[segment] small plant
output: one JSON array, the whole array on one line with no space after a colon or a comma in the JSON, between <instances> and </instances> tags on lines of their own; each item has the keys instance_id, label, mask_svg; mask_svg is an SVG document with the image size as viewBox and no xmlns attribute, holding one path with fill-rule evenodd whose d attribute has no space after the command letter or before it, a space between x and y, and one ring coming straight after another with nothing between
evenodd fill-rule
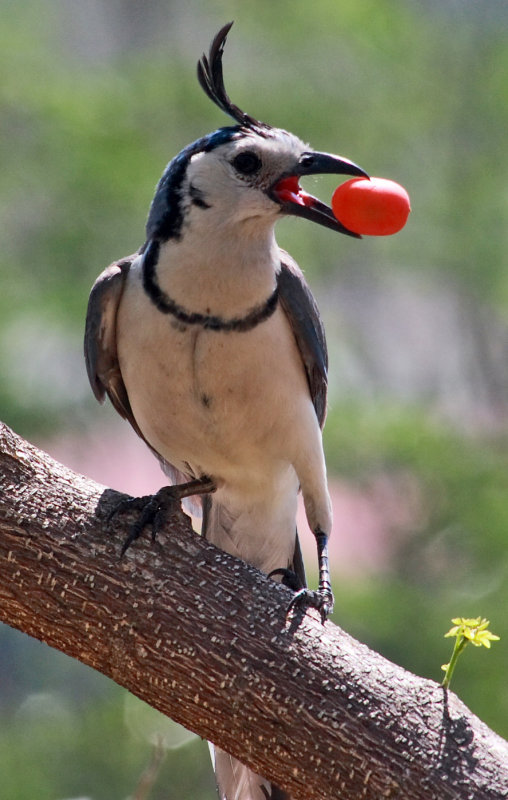
<instances>
[{"instance_id":1,"label":"small plant","mask_svg":"<svg viewBox=\"0 0 508 800\"><path fill-rule=\"evenodd\" d=\"M455 637L455 642L450 663L442 665L445 675L441 685L445 688L449 687L454 670L459 656L469 642L477 647L483 646L489 649L492 641L497 641L501 638L488 630L489 620L480 617L476 618L456 618L452 619L453 626L444 636L445 638L450 637Z\"/></svg>"}]
</instances>

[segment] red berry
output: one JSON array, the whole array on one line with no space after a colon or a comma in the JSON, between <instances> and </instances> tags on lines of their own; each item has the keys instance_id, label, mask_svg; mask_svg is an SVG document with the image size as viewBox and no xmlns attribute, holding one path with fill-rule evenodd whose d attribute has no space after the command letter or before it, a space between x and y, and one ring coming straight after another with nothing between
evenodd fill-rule
<instances>
[{"instance_id":1,"label":"red berry","mask_svg":"<svg viewBox=\"0 0 508 800\"><path fill-rule=\"evenodd\" d=\"M336 189L332 198L332 209L335 216L345 227L355 233L369 235L388 235L396 233L403 228L406 223L410 210L410 201L409 196L405 189L397 183L388 179L359 177L348 180Z\"/></svg>"}]
</instances>

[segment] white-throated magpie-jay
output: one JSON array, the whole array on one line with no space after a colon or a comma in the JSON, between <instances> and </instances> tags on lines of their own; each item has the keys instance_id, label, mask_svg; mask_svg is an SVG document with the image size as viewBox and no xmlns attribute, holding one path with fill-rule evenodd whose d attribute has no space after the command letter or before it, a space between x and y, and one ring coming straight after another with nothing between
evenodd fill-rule
<instances>
[{"instance_id":1,"label":"white-throated magpie-jay","mask_svg":"<svg viewBox=\"0 0 508 800\"><path fill-rule=\"evenodd\" d=\"M89 378L96 397L102 401L106 393L117 410L150 447L176 485L141 500L142 511L125 544L124 550L150 521L157 527L157 515L166 504L190 495L200 495L203 508L203 535L218 547L273 575L297 574L300 590L294 597L319 609L323 622L334 605L328 569L327 542L332 520L321 434L326 412L327 358L325 335L316 304L297 264L275 242L274 225L284 215L296 215L355 237L337 221L328 207L299 187L299 177L318 173L367 174L350 160L312 150L293 134L258 121L232 103L224 88L221 57L231 23L221 29L198 64L198 78L207 95L238 124L220 129L189 145L169 163L159 182L148 216L145 243L138 252L111 265L99 276L91 292L86 323L85 354ZM215 767L221 800L284 800L288 795L216 748ZM316 592L307 591L294 518L300 488L309 525L317 540L320 584Z\"/></svg>"}]
</instances>

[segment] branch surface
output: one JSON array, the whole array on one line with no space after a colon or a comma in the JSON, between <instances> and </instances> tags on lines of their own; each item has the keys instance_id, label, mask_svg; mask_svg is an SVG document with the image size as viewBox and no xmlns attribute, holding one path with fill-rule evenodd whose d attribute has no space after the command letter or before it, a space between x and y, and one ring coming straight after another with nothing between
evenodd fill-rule
<instances>
[{"instance_id":1,"label":"branch surface","mask_svg":"<svg viewBox=\"0 0 508 800\"><path fill-rule=\"evenodd\" d=\"M444 691L434 682L418 678L366 648L330 622L322 626L316 612L285 618L290 591L196 536L183 512L175 515L168 530L154 545L148 535L134 544L121 561L118 556L126 530L113 532L106 525L107 516L122 495L72 472L0 424L0 619L102 672L163 713L210 740L289 791L296 800L378 800L382 798L499 800L508 797L508 743L487 728L453 693Z\"/></svg>"}]
</instances>

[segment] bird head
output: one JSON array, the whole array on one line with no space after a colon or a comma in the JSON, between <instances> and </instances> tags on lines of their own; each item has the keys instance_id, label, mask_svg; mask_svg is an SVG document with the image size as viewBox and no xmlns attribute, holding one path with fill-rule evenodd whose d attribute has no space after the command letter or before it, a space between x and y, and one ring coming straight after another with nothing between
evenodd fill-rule
<instances>
[{"instance_id":1,"label":"bird head","mask_svg":"<svg viewBox=\"0 0 508 800\"><path fill-rule=\"evenodd\" d=\"M232 224L254 221L255 225L262 221L272 225L282 214L302 217L342 233L357 237L337 220L328 206L303 190L298 180L304 176L328 173L369 177L363 169L344 157L312 150L293 134L258 121L232 103L224 87L222 57L225 44L232 22L222 28L212 41L208 56L204 54L198 63L198 80L209 98L235 121L236 125L222 128L189 145L169 163L159 183L151 206L147 224L147 238L163 240L182 237L184 226L202 221L205 213L209 225Z\"/></svg>"}]
</instances>

